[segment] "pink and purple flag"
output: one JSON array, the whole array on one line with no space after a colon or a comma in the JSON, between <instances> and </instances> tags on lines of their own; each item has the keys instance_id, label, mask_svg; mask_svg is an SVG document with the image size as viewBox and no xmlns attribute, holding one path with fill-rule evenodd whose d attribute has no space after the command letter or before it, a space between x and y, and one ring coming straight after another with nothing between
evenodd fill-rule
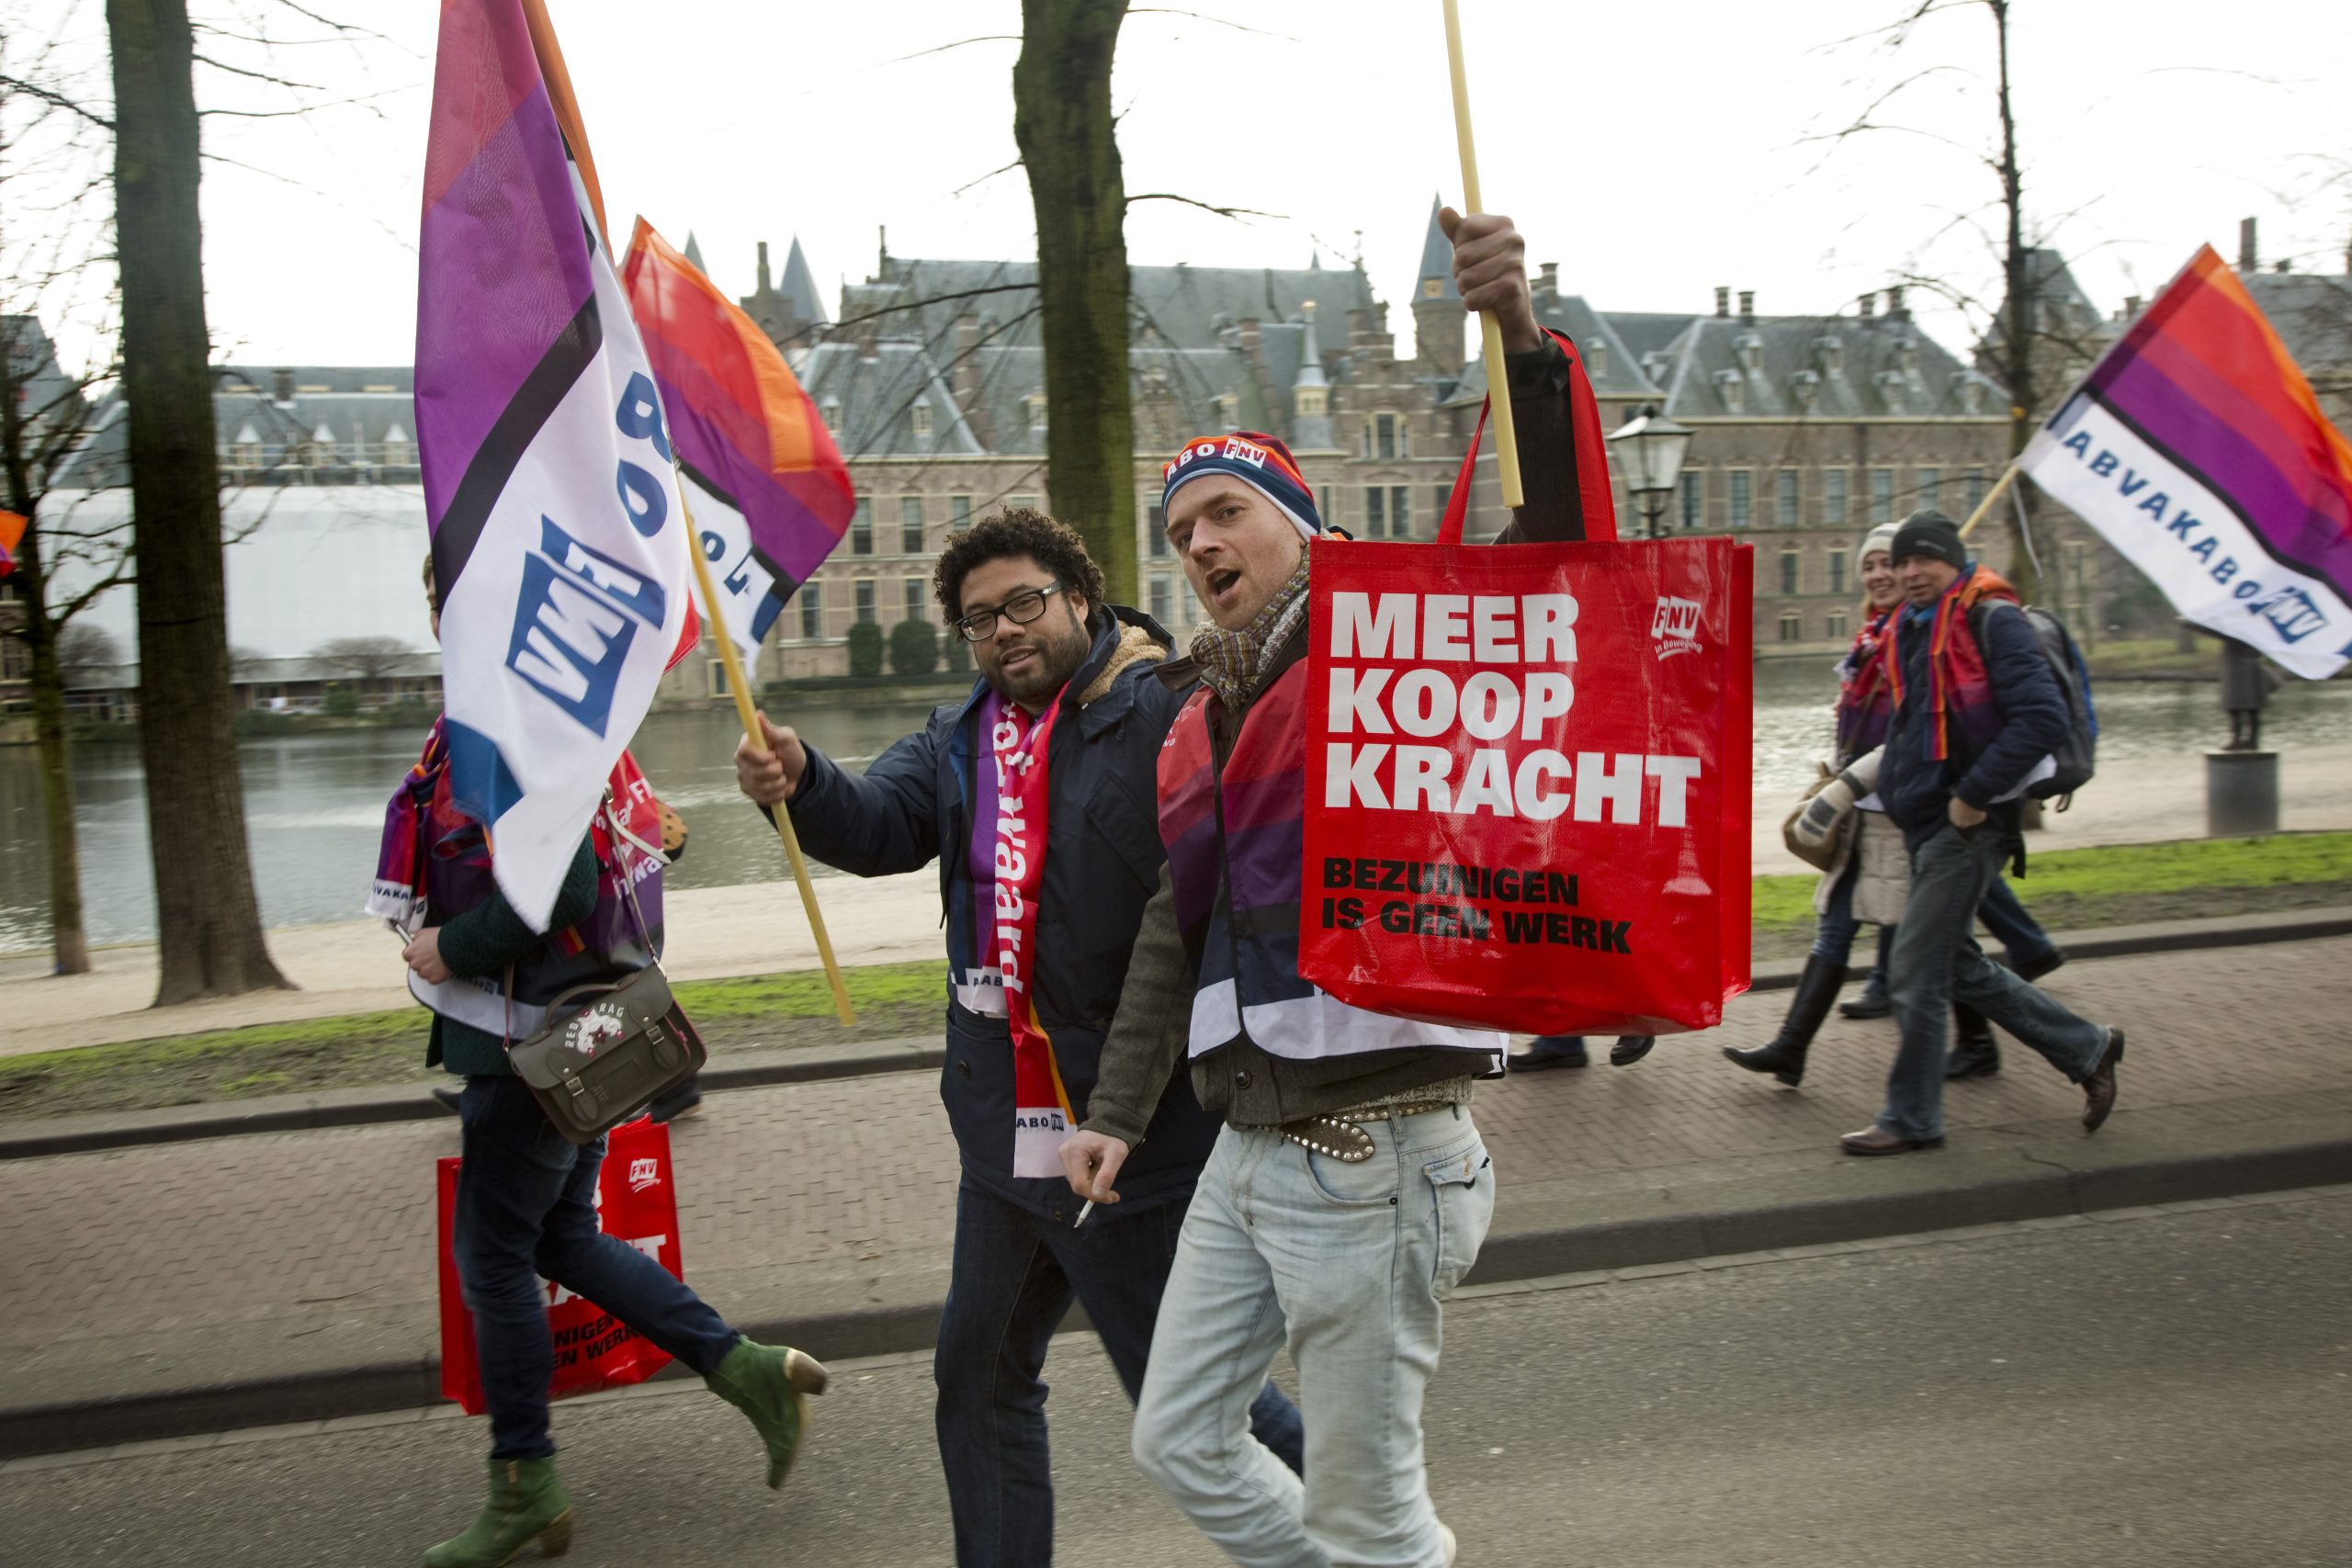
<instances>
[{"instance_id":1,"label":"pink and purple flag","mask_svg":"<svg viewBox=\"0 0 2352 1568\"><path fill-rule=\"evenodd\" d=\"M729 634L750 660L790 596L842 540L855 507L849 474L830 433L774 343L746 313L639 219L623 265L623 278L665 409L699 544L709 560Z\"/></svg>"},{"instance_id":2,"label":"pink and purple flag","mask_svg":"<svg viewBox=\"0 0 2352 1568\"><path fill-rule=\"evenodd\" d=\"M415 403L419 449L441 608L446 728L454 799L488 829L498 886L526 921L542 930L613 767L647 709L663 671L695 637L684 515L659 394L608 248L594 162L543 0L443 0L424 192Z\"/></svg>"},{"instance_id":3,"label":"pink and purple flag","mask_svg":"<svg viewBox=\"0 0 2352 1568\"><path fill-rule=\"evenodd\" d=\"M2320 410L2311 386L2248 292L2211 247L2204 247L2112 347L2020 457L2023 472L2087 521L2160 588L2183 617L2250 645L2295 674L2324 680L2352 660L2352 447Z\"/></svg>"}]
</instances>

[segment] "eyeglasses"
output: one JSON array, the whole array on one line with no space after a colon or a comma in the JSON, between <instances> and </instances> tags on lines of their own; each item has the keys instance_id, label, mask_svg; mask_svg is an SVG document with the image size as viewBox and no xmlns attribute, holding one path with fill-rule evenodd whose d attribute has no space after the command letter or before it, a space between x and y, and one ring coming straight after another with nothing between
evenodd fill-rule
<instances>
[{"instance_id":1,"label":"eyeglasses","mask_svg":"<svg viewBox=\"0 0 2352 1568\"><path fill-rule=\"evenodd\" d=\"M953 626L964 641L975 643L987 640L995 634L1000 615L1019 626L1033 623L1044 613L1047 596L1064 591L1064 584L1055 581L1043 589L1024 590L1014 594L996 609L976 611L956 621Z\"/></svg>"}]
</instances>

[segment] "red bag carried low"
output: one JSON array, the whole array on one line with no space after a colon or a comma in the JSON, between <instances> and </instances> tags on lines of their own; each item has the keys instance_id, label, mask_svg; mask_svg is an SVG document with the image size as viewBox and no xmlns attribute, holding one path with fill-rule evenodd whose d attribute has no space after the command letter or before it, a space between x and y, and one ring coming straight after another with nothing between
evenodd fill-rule
<instances>
[{"instance_id":1,"label":"red bag carried low","mask_svg":"<svg viewBox=\"0 0 2352 1568\"><path fill-rule=\"evenodd\" d=\"M1724 537L1617 543L1600 502L1599 543L1462 546L1468 459L1436 545L1321 539L1313 546L1300 967L1302 976L1347 1003L1390 1014L1532 1032L1659 1033L1711 1027L1749 982L1752 548Z\"/></svg>"},{"instance_id":2,"label":"red bag carried low","mask_svg":"<svg viewBox=\"0 0 2352 1568\"><path fill-rule=\"evenodd\" d=\"M675 1278L684 1279L667 1125L641 1118L612 1130L599 1176L598 1215L604 1232L642 1251ZM549 1397L561 1398L646 1382L672 1359L601 1307L550 1282L545 1284L556 1356ZM465 1304L454 1259L453 1229L460 1159L438 1160L438 1241L443 1394L472 1416L485 1409L471 1316Z\"/></svg>"}]
</instances>

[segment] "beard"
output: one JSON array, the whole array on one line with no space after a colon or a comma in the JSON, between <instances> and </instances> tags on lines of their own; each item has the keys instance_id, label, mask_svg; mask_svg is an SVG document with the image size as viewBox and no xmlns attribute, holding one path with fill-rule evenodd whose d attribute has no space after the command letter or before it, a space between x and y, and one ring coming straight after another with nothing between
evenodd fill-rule
<instances>
[{"instance_id":1,"label":"beard","mask_svg":"<svg viewBox=\"0 0 2352 1568\"><path fill-rule=\"evenodd\" d=\"M1041 706L1072 677L1086 659L1092 640L1076 614L1057 605L1058 614L1050 611L1046 620L1057 622L1054 635L1031 643L1035 656L1015 671L1005 671L992 660L983 672L989 684L1009 701Z\"/></svg>"}]
</instances>

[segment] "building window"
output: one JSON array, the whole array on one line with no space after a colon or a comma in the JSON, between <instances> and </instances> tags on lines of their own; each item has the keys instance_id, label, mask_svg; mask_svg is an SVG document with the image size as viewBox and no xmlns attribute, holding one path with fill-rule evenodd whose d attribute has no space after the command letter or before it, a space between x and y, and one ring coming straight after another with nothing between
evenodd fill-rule
<instances>
[{"instance_id":1,"label":"building window","mask_svg":"<svg viewBox=\"0 0 2352 1568\"><path fill-rule=\"evenodd\" d=\"M1747 469L1733 469L1728 471L1728 526L1734 530L1744 529L1751 525L1752 518L1752 472Z\"/></svg>"},{"instance_id":2,"label":"building window","mask_svg":"<svg viewBox=\"0 0 2352 1568\"><path fill-rule=\"evenodd\" d=\"M802 584L797 593L799 613L800 637L804 640L820 640L824 636L824 616L822 585L814 581Z\"/></svg>"},{"instance_id":3,"label":"building window","mask_svg":"<svg viewBox=\"0 0 2352 1568\"><path fill-rule=\"evenodd\" d=\"M921 495L903 495L900 503L901 553L919 555L924 548L924 507Z\"/></svg>"},{"instance_id":4,"label":"building window","mask_svg":"<svg viewBox=\"0 0 2352 1568\"><path fill-rule=\"evenodd\" d=\"M904 619L920 622L925 618L926 579L919 577L907 577L902 580L901 592Z\"/></svg>"},{"instance_id":5,"label":"building window","mask_svg":"<svg viewBox=\"0 0 2352 1568\"><path fill-rule=\"evenodd\" d=\"M707 695L713 698L720 698L729 696L729 689L727 679L724 661L717 659L706 660L707 674Z\"/></svg>"},{"instance_id":6,"label":"building window","mask_svg":"<svg viewBox=\"0 0 2352 1568\"><path fill-rule=\"evenodd\" d=\"M874 553L873 522L871 498L859 496L855 501L851 527L851 543L854 555L866 556Z\"/></svg>"},{"instance_id":7,"label":"building window","mask_svg":"<svg viewBox=\"0 0 2352 1568\"><path fill-rule=\"evenodd\" d=\"M1784 468L1777 472L1775 479L1776 492L1776 523L1781 527L1796 527L1801 523L1801 496L1799 473L1795 468Z\"/></svg>"},{"instance_id":8,"label":"building window","mask_svg":"<svg viewBox=\"0 0 2352 1568\"><path fill-rule=\"evenodd\" d=\"M820 405L821 417L829 433L838 435L841 428L841 404L837 397L828 396Z\"/></svg>"},{"instance_id":9,"label":"building window","mask_svg":"<svg viewBox=\"0 0 2352 1568\"><path fill-rule=\"evenodd\" d=\"M1843 544L1832 544L1827 549L1826 558L1827 592L1834 594L1841 594L1847 592L1848 553Z\"/></svg>"},{"instance_id":10,"label":"building window","mask_svg":"<svg viewBox=\"0 0 2352 1568\"><path fill-rule=\"evenodd\" d=\"M1149 615L1166 627L1173 619L1173 590L1171 581L1165 575L1154 575L1149 581Z\"/></svg>"},{"instance_id":11,"label":"building window","mask_svg":"<svg viewBox=\"0 0 2352 1568\"><path fill-rule=\"evenodd\" d=\"M872 578L861 578L854 581L854 618L859 622L870 623L876 620L876 582Z\"/></svg>"},{"instance_id":12,"label":"building window","mask_svg":"<svg viewBox=\"0 0 2352 1568\"><path fill-rule=\"evenodd\" d=\"M1781 593L1792 596L1800 592L1801 553L1793 548L1781 550L1780 558Z\"/></svg>"},{"instance_id":13,"label":"building window","mask_svg":"<svg viewBox=\"0 0 2352 1568\"><path fill-rule=\"evenodd\" d=\"M1432 486L1432 517L1438 519L1442 519L1452 501L1453 489L1450 481L1444 481Z\"/></svg>"},{"instance_id":14,"label":"building window","mask_svg":"<svg viewBox=\"0 0 2352 1568\"><path fill-rule=\"evenodd\" d=\"M1965 502L1969 514L1973 516L1983 502L1987 490L1987 481L1984 467L1970 467L1965 472Z\"/></svg>"},{"instance_id":15,"label":"building window","mask_svg":"<svg viewBox=\"0 0 2352 1568\"><path fill-rule=\"evenodd\" d=\"M1848 522L1849 489L1849 471L1842 467L1824 470L1823 520L1829 525L1842 526Z\"/></svg>"},{"instance_id":16,"label":"building window","mask_svg":"<svg viewBox=\"0 0 2352 1568\"><path fill-rule=\"evenodd\" d=\"M1153 558L1168 558L1172 549L1166 531L1164 508L1157 503L1148 503L1146 510L1146 530L1148 553Z\"/></svg>"},{"instance_id":17,"label":"building window","mask_svg":"<svg viewBox=\"0 0 2352 1568\"><path fill-rule=\"evenodd\" d=\"M1784 643L1794 642L1802 640L1803 629L1802 617L1798 613L1783 613L1778 619L1778 640Z\"/></svg>"},{"instance_id":18,"label":"building window","mask_svg":"<svg viewBox=\"0 0 2352 1568\"><path fill-rule=\"evenodd\" d=\"M1411 537L1408 486L1398 485L1389 488L1389 508L1390 537L1401 539Z\"/></svg>"},{"instance_id":19,"label":"building window","mask_svg":"<svg viewBox=\"0 0 2352 1568\"><path fill-rule=\"evenodd\" d=\"M1374 540L1387 537L1385 517L1385 490L1379 486L1367 486L1364 491L1365 513L1365 536Z\"/></svg>"},{"instance_id":20,"label":"building window","mask_svg":"<svg viewBox=\"0 0 2352 1568\"><path fill-rule=\"evenodd\" d=\"M1422 288L1424 296L1428 298L1439 298L1442 292L1443 279L1437 277L1430 277L1423 280Z\"/></svg>"},{"instance_id":21,"label":"building window","mask_svg":"<svg viewBox=\"0 0 2352 1568\"><path fill-rule=\"evenodd\" d=\"M1040 497L1035 494L1011 496L1008 505L1011 510L1041 511Z\"/></svg>"},{"instance_id":22,"label":"building window","mask_svg":"<svg viewBox=\"0 0 2352 1568\"><path fill-rule=\"evenodd\" d=\"M1830 613L1826 618L1825 632L1826 637L1833 640L1842 640L1849 635L1849 619L1844 612Z\"/></svg>"},{"instance_id":23,"label":"building window","mask_svg":"<svg viewBox=\"0 0 2352 1568\"><path fill-rule=\"evenodd\" d=\"M1934 467L1921 467L1917 471L1917 507L1923 509L1938 507L1940 480L1940 469Z\"/></svg>"},{"instance_id":24,"label":"building window","mask_svg":"<svg viewBox=\"0 0 2352 1568\"><path fill-rule=\"evenodd\" d=\"M1704 481L1703 470L1684 472L1679 478L1679 490L1681 525L1686 529L1698 529L1703 522Z\"/></svg>"},{"instance_id":25,"label":"building window","mask_svg":"<svg viewBox=\"0 0 2352 1568\"><path fill-rule=\"evenodd\" d=\"M2079 542L2068 541L2064 547L2064 582L2078 595L2091 586L2090 563L2086 547Z\"/></svg>"},{"instance_id":26,"label":"building window","mask_svg":"<svg viewBox=\"0 0 2352 1568\"><path fill-rule=\"evenodd\" d=\"M1895 521L1894 507L1895 471L1890 468L1878 468L1871 470L1871 523L1873 527L1890 524Z\"/></svg>"},{"instance_id":27,"label":"building window","mask_svg":"<svg viewBox=\"0 0 2352 1568\"><path fill-rule=\"evenodd\" d=\"M912 433L918 438L931 437L933 430L932 407L927 400L919 400L911 407Z\"/></svg>"},{"instance_id":28,"label":"building window","mask_svg":"<svg viewBox=\"0 0 2352 1568\"><path fill-rule=\"evenodd\" d=\"M1030 394L1023 399L1027 415L1029 428L1035 431L1042 432L1047 429L1047 400L1043 391Z\"/></svg>"},{"instance_id":29,"label":"building window","mask_svg":"<svg viewBox=\"0 0 2352 1568\"><path fill-rule=\"evenodd\" d=\"M950 496L950 516L948 525L951 530L960 530L969 526L972 520L973 497L968 494L957 494Z\"/></svg>"},{"instance_id":30,"label":"building window","mask_svg":"<svg viewBox=\"0 0 2352 1568\"><path fill-rule=\"evenodd\" d=\"M1378 459L1392 460L1397 457L1396 419L1394 413L1383 412L1374 417L1374 456Z\"/></svg>"}]
</instances>

